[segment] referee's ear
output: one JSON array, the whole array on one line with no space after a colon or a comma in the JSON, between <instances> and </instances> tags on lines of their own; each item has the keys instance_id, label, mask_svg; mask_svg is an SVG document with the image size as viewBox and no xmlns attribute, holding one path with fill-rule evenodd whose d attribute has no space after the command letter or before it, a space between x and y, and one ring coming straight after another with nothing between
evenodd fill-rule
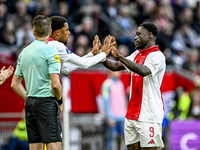
<instances>
[{"instance_id":1,"label":"referee's ear","mask_svg":"<svg viewBox=\"0 0 200 150\"><path fill-rule=\"evenodd\" d=\"M49 38L52 34L52 28L49 33Z\"/></svg>"},{"instance_id":2,"label":"referee's ear","mask_svg":"<svg viewBox=\"0 0 200 150\"><path fill-rule=\"evenodd\" d=\"M33 28L33 35L36 36L35 30Z\"/></svg>"}]
</instances>

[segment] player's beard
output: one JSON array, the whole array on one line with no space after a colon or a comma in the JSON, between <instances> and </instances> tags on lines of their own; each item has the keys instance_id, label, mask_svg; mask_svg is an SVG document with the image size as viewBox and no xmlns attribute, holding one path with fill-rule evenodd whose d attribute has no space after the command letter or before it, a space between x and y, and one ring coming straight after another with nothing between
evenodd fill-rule
<instances>
[{"instance_id":1,"label":"player's beard","mask_svg":"<svg viewBox=\"0 0 200 150\"><path fill-rule=\"evenodd\" d=\"M63 45L67 45L67 41L63 43L65 44Z\"/></svg>"},{"instance_id":2,"label":"player's beard","mask_svg":"<svg viewBox=\"0 0 200 150\"><path fill-rule=\"evenodd\" d=\"M144 49L144 45L137 45L135 48L135 50Z\"/></svg>"},{"instance_id":3,"label":"player's beard","mask_svg":"<svg viewBox=\"0 0 200 150\"><path fill-rule=\"evenodd\" d=\"M135 47L135 51L136 50L142 49L142 47L138 45L138 46Z\"/></svg>"}]
</instances>

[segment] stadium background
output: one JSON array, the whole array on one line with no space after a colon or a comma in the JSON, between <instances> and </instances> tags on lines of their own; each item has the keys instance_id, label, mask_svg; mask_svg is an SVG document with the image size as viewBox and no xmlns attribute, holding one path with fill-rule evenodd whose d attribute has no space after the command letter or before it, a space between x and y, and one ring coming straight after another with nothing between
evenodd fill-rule
<instances>
[{"instance_id":1,"label":"stadium background","mask_svg":"<svg viewBox=\"0 0 200 150\"><path fill-rule=\"evenodd\" d=\"M177 116L172 119L167 118L172 111L176 93L178 87L183 87L189 95L195 87L194 83L194 79L200 75L200 59L199 55L200 45L200 6L198 0L106 0L68 0L64 1L58 0L0 0L0 67L12 65L16 67L16 61L19 54L24 47L34 40L32 33L32 20L36 15L40 14L48 16L57 15L63 15L68 21L71 34L67 46L70 50L80 56L87 54L91 49L94 35L98 35L101 41L109 34L115 36L121 53L126 56L134 51L134 42L135 32L139 24L145 21L150 21L156 23L160 32L157 39L157 43L166 57L167 69L162 87L165 109L164 134L163 138L166 146L164 149L168 150L179 149L200 149L200 133L198 120L200 115L196 116L188 113L186 118L182 119ZM68 127L69 137L65 139L69 144L70 150L89 149L94 150L103 148L104 137L103 130L103 125L104 119L100 110L98 99L100 92L101 83L106 79L108 70L104 68L100 63L87 70L79 70L72 73L68 76L62 74L61 79L63 86L63 95L68 106L65 111L69 124L65 123ZM13 130L20 118L20 113L24 107L24 101L17 96L10 87L11 79L10 77L7 82L0 87L0 146L8 142L8 138L12 135ZM121 78L127 89L130 83L130 76L124 72ZM191 102L194 101L191 97Z\"/></svg>"}]
</instances>

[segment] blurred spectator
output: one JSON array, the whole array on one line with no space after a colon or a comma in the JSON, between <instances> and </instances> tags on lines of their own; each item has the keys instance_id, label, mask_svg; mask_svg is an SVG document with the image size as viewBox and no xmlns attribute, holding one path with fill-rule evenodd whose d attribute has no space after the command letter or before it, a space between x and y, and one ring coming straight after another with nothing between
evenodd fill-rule
<instances>
[{"instance_id":1,"label":"blurred spectator","mask_svg":"<svg viewBox=\"0 0 200 150\"><path fill-rule=\"evenodd\" d=\"M117 0L106 0L108 1L104 1L101 3L102 11L99 15L98 27L99 37L102 38L103 38L108 35L112 33L111 32L110 30L111 30L115 27L112 27L114 26L112 25L117 23L113 22L116 17L117 17L118 13L117 4Z\"/></svg>"},{"instance_id":2,"label":"blurred spectator","mask_svg":"<svg viewBox=\"0 0 200 150\"><path fill-rule=\"evenodd\" d=\"M163 52L166 48L168 48L172 49L172 43L174 28L174 24L170 22L167 23L159 29L161 31L158 34L156 41L156 44L159 45L159 49ZM156 23L158 26L162 26L158 24L160 23L159 22L156 22Z\"/></svg>"},{"instance_id":3,"label":"blurred spectator","mask_svg":"<svg viewBox=\"0 0 200 150\"><path fill-rule=\"evenodd\" d=\"M2 29L3 29L3 27L5 24L7 17L7 7L4 3L0 3L0 34Z\"/></svg>"},{"instance_id":4,"label":"blurred spectator","mask_svg":"<svg viewBox=\"0 0 200 150\"><path fill-rule=\"evenodd\" d=\"M175 19L173 8L171 4L171 0L159 0L158 3L159 9L161 7L163 10L166 16L170 21L174 21Z\"/></svg>"},{"instance_id":5,"label":"blurred spectator","mask_svg":"<svg viewBox=\"0 0 200 150\"><path fill-rule=\"evenodd\" d=\"M32 28L32 24L30 18L26 18L25 16L23 23L23 26L19 28L16 32L16 36L17 40L16 46L19 48L22 47L23 43L23 42L25 35L28 36L29 40L29 42L31 42L35 40L35 38L33 34Z\"/></svg>"},{"instance_id":6,"label":"blurred spectator","mask_svg":"<svg viewBox=\"0 0 200 150\"><path fill-rule=\"evenodd\" d=\"M200 7L199 8L197 8L197 10L196 9L195 20L194 20L193 28L194 28L194 30L197 32L198 35L198 41L200 41ZM199 45L200 48L200 45ZM199 42L198 42L199 43Z\"/></svg>"},{"instance_id":7,"label":"blurred spectator","mask_svg":"<svg viewBox=\"0 0 200 150\"><path fill-rule=\"evenodd\" d=\"M109 75L107 79L102 83L101 92L102 97L104 102L104 106L106 115L106 128L107 126L106 133L106 146L108 150L112 150L112 144L118 135L120 136L120 141L123 140L124 140L124 121L127 108L127 103L128 103L123 82L120 80L120 76L121 72L115 72L109 71ZM120 148L120 146L116 146L119 148Z\"/></svg>"},{"instance_id":8,"label":"blurred spectator","mask_svg":"<svg viewBox=\"0 0 200 150\"><path fill-rule=\"evenodd\" d=\"M196 76L194 79L194 83L195 87L194 88L190 93L191 102L190 113L190 117L192 117L196 119L200 119L200 76Z\"/></svg>"},{"instance_id":9,"label":"blurred spectator","mask_svg":"<svg viewBox=\"0 0 200 150\"><path fill-rule=\"evenodd\" d=\"M118 46L118 50L121 55L125 57L129 56L130 54L129 48L125 45L122 44Z\"/></svg>"},{"instance_id":10,"label":"blurred spectator","mask_svg":"<svg viewBox=\"0 0 200 150\"><path fill-rule=\"evenodd\" d=\"M16 33L14 32L16 32L14 22L14 21L10 19L8 20L7 20L3 29L0 35L0 43L2 43L6 45L11 46L15 45L17 41L16 37Z\"/></svg>"},{"instance_id":11,"label":"blurred spectator","mask_svg":"<svg viewBox=\"0 0 200 150\"><path fill-rule=\"evenodd\" d=\"M175 50L179 50L184 49L187 54L189 53L191 47L192 48L197 48L198 46L198 37L196 32L190 25L186 23L182 23L179 28L175 31L174 38L173 37L172 45Z\"/></svg>"},{"instance_id":12,"label":"blurred spectator","mask_svg":"<svg viewBox=\"0 0 200 150\"><path fill-rule=\"evenodd\" d=\"M78 46L76 49L75 54L76 54L81 57L85 55L86 55L86 51L85 47L81 46Z\"/></svg>"},{"instance_id":13,"label":"blurred spectator","mask_svg":"<svg viewBox=\"0 0 200 150\"><path fill-rule=\"evenodd\" d=\"M135 12L136 10L137 14L135 18L136 21L138 25L142 23L143 23L144 20L146 16L143 15L144 11L145 0L136 0L134 6L135 4L135 9L136 7Z\"/></svg>"},{"instance_id":14,"label":"blurred spectator","mask_svg":"<svg viewBox=\"0 0 200 150\"><path fill-rule=\"evenodd\" d=\"M195 71L195 75L200 76L200 62L198 62L198 67L196 73Z\"/></svg>"},{"instance_id":15,"label":"blurred spectator","mask_svg":"<svg viewBox=\"0 0 200 150\"><path fill-rule=\"evenodd\" d=\"M166 48L163 53L164 53L166 60L166 65L170 65L173 66L174 64L173 60L172 59L172 52L170 48Z\"/></svg>"},{"instance_id":16,"label":"blurred spectator","mask_svg":"<svg viewBox=\"0 0 200 150\"><path fill-rule=\"evenodd\" d=\"M150 21L154 20L154 17L157 9L156 2L157 1L151 0L147 0L149 1L145 1L143 8L144 7L143 13L144 19L143 21L147 21L152 22Z\"/></svg>"},{"instance_id":17,"label":"blurred spectator","mask_svg":"<svg viewBox=\"0 0 200 150\"><path fill-rule=\"evenodd\" d=\"M179 69L183 67L182 66L185 62L187 59L187 55L186 55L184 50L180 50L178 51L177 51L175 55L172 55L172 61L173 59L175 69Z\"/></svg>"},{"instance_id":18,"label":"blurred spectator","mask_svg":"<svg viewBox=\"0 0 200 150\"><path fill-rule=\"evenodd\" d=\"M28 138L27 133L25 118L25 112L23 109L22 114L22 116L21 121L19 121L16 127L13 132L13 136L10 140L9 146L9 150L15 150L17 149L21 150L19 149L23 150L21 149L25 150L29 150Z\"/></svg>"},{"instance_id":19,"label":"blurred spectator","mask_svg":"<svg viewBox=\"0 0 200 150\"><path fill-rule=\"evenodd\" d=\"M27 34L26 34L23 36L22 43L21 47L19 47L18 51L15 52L15 61L18 61L17 60L17 59L22 50L26 47L31 43L30 36ZM16 62L16 63L17 63L18 62Z\"/></svg>"},{"instance_id":20,"label":"blurred spectator","mask_svg":"<svg viewBox=\"0 0 200 150\"><path fill-rule=\"evenodd\" d=\"M89 39L86 35L82 34L84 35L79 35L76 40L75 45L74 51L77 55L82 56L86 54L90 46L89 45Z\"/></svg>"},{"instance_id":21,"label":"blurred spectator","mask_svg":"<svg viewBox=\"0 0 200 150\"><path fill-rule=\"evenodd\" d=\"M190 54L189 52L188 60L183 64L182 68L186 70L192 72L190 73L194 73L198 70L198 66L199 52L195 49L191 49Z\"/></svg>"},{"instance_id":22,"label":"blurred spectator","mask_svg":"<svg viewBox=\"0 0 200 150\"><path fill-rule=\"evenodd\" d=\"M67 2L65 1L62 1L58 2L58 13L57 11L58 15L65 17L66 18L67 18L69 13L69 6ZM70 23L70 25L71 25L71 24Z\"/></svg>"},{"instance_id":23,"label":"blurred spectator","mask_svg":"<svg viewBox=\"0 0 200 150\"><path fill-rule=\"evenodd\" d=\"M174 119L185 120L188 115L189 110L190 108L191 100L189 96L189 93L183 88L185 87L178 87L175 92L175 96L173 101L174 105L174 106L171 112L170 112L168 117L170 121L171 120Z\"/></svg>"},{"instance_id":24,"label":"blurred spectator","mask_svg":"<svg viewBox=\"0 0 200 150\"><path fill-rule=\"evenodd\" d=\"M130 50L131 48L131 52L135 51L133 50L134 44L133 46L135 35L137 25L134 19L130 17L128 9L128 6L121 6L119 9L119 14L117 18L116 19L117 23L121 26L121 29L119 30L121 33L120 37L116 37L114 38L118 39L121 44L126 44L129 48Z\"/></svg>"},{"instance_id":25,"label":"blurred spectator","mask_svg":"<svg viewBox=\"0 0 200 150\"><path fill-rule=\"evenodd\" d=\"M52 14L52 9L51 4L49 0L38 0L37 3L36 15L42 15L50 17Z\"/></svg>"},{"instance_id":26,"label":"blurred spectator","mask_svg":"<svg viewBox=\"0 0 200 150\"><path fill-rule=\"evenodd\" d=\"M115 19L116 18L118 14L117 5L117 0L107 0L106 2L106 6L103 6L104 10L102 11L111 19Z\"/></svg>"},{"instance_id":27,"label":"blurred spectator","mask_svg":"<svg viewBox=\"0 0 200 150\"><path fill-rule=\"evenodd\" d=\"M75 45L75 47L83 46L81 47L87 48L89 45L89 40L87 36L85 35L79 35L76 40ZM75 49L75 51L76 51L76 50Z\"/></svg>"},{"instance_id":28,"label":"blurred spectator","mask_svg":"<svg viewBox=\"0 0 200 150\"><path fill-rule=\"evenodd\" d=\"M66 18L68 22L69 26L69 29L72 34L74 31L75 24L74 21L73 17L69 14L69 6L67 2L65 1L60 1L59 3L58 1L58 5L57 14L58 16L62 16Z\"/></svg>"},{"instance_id":29,"label":"blurred spectator","mask_svg":"<svg viewBox=\"0 0 200 150\"><path fill-rule=\"evenodd\" d=\"M173 7L174 14L175 18L177 24L178 22L178 17L181 12L182 12L185 7L184 0L174 0Z\"/></svg>"},{"instance_id":30,"label":"blurred spectator","mask_svg":"<svg viewBox=\"0 0 200 150\"><path fill-rule=\"evenodd\" d=\"M165 6L161 6L159 7L158 7L155 19L155 22L159 30L164 30L162 29L166 28L167 24L168 26L170 22L167 16L164 7L165 9Z\"/></svg>"},{"instance_id":31,"label":"blurred spectator","mask_svg":"<svg viewBox=\"0 0 200 150\"><path fill-rule=\"evenodd\" d=\"M177 22L178 27L180 26L178 25L186 24L191 25L189 26L193 25L194 20L193 19L194 17L193 10L190 8L187 7L183 9L179 15L177 19L178 19Z\"/></svg>"},{"instance_id":32,"label":"blurred spectator","mask_svg":"<svg viewBox=\"0 0 200 150\"><path fill-rule=\"evenodd\" d=\"M193 8L195 8L196 4L197 6L199 2L199 0L191 0L193 1L189 0L186 0L186 4L187 2L188 7Z\"/></svg>"},{"instance_id":33,"label":"blurred spectator","mask_svg":"<svg viewBox=\"0 0 200 150\"><path fill-rule=\"evenodd\" d=\"M16 11L16 13L14 13L11 15L11 19L14 23L15 29L17 29L23 26L25 16L27 18L29 18L29 21L30 19L32 23L32 19L31 15L28 14L27 7L26 3L22 1L17 1L15 5Z\"/></svg>"},{"instance_id":34,"label":"blurred spectator","mask_svg":"<svg viewBox=\"0 0 200 150\"><path fill-rule=\"evenodd\" d=\"M68 37L67 45L66 45L69 50L73 52L75 51L75 38L73 34L70 34L69 39Z\"/></svg>"},{"instance_id":35,"label":"blurred spectator","mask_svg":"<svg viewBox=\"0 0 200 150\"><path fill-rule=\"evenodd\" d=\"M88 37L89 41L89 45L92 46L94 37L96 35L96 31L94 27L94 19L91 17L84 17L82 20L81 24L75 27L74 30L77 36L78 35L86 35Z\"/></svg>"},{"instance_id":36,"label":"blurred spectator","mask_svg":"<svg viewBox=\"0 0 200 150\"><path fill-rule=\"evenodd\" d=\"M99 4L98 6L95 2L96 1L91 0L87 0L83 1L80 0L79 3L80 1L79 5L80 3L80 7L79 9L81 14L83 14L83 16L93 16L93 18L95 14L99 14L101 12L101 8Z\"/></svg>"},{"instance_id":37,"label":"blurred spectator","mask_svg":"<svg viewBox=\"0 0 200 150\"><path fill-rule=\"evenodd\" d=\"M128 7L127 8L128 13L131 18L135 18L138 14L137 9L135 4L136 3L129 0L119 0L118 6L118 10L119 9L124 6Z\"/></svg>"},{"instance_id":38,"label":"blurred spectator","mask_svg":"<svg viewBox=\"0 0 200 150\"><path fill-rule=\"evenodd\" d=\"M9 141L9 144L8 145L4 145L2 148L2 150L29 150L29 146L27 132L25 118L25 112L23 109L21 119L17 124L13 132L13 134Z\"/></svg>"}]
</instances>

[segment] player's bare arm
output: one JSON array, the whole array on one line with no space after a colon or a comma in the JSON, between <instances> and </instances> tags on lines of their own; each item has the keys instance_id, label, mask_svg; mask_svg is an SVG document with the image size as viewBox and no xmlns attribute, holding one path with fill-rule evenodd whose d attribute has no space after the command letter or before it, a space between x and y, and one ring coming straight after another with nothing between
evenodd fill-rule
<instances>
[{"instance_id":1,"label":"player's bare arm","mask_svg":"<svg viewBox=\"0 0 200 150\"><path fill-rule=\"evenodd\" d=\"M111 43L112 47L111 52L114 57L116 58L128 68L132 71L144 77L145 76L150 74L151 72L149 68L143 65L135 63L127 59L120 54L117 49L117 44L113 36L112 38L112 45Z\"/></svg>"},{"instance_id":2,"label":"player's bare arm","mask_svg":"<svg viewBox=\"0 0 200 150\"><path fill-rule=\"evenodd\" d=\"M16 75L14 75L12 79L11 86L14 91L24 100L26 100L27 97L25 88L24 88L22 84L21 84L23 77Z\"/></svg>"},{"instance_id":3,"label":"player's bare arm","mask_svg":"<svg viewBox=\"0 0 200 150\"><path fill-rule=\"evenodd\" d=\"M103 62L101 63L107 68L113 71L117 71L124 70L125 69L121 62L120 61L116 61L108 59L107 59Z\"/></svg>"},{"instance_id":4,"label":"player's bare arm","mask_svg":"<svg viewBox=\"0 0 200 150\"><path fill-rule=\"evenodd\" d=\"M131 61L125 58L124 58L121 54L118 58L124 65L132 71L144 77L145 76L149 75L151 72L149 68L143 65L138 64Z\"/></svg>"}]
</instances>

